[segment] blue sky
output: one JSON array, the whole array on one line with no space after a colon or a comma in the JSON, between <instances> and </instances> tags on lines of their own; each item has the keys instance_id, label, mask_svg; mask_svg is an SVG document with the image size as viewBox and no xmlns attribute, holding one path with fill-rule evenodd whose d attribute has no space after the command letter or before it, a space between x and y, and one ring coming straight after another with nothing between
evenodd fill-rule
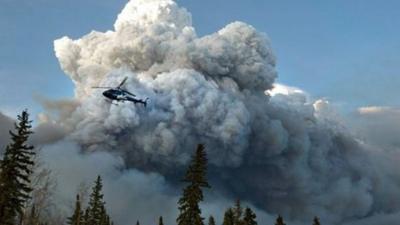
<instances>
[{"instance_id":1,"label":"blue sky","mask_svg":"<svg viewBox=\"0 0 400 225\"><path fill-rule=\"evenodd\" d=\"M385 106L400 106L399 90L400 86L400 41L400 16L398 12L400 1L356 0L319 1L315 0L302 0L296 1L278 0L179 0L178 4L188 9L192 14L194 26L200 36L214 32L231 22L238 20L249 23L269 36L278 59L278 82L299 87L317 98L324 97L339 106L341 111L348 112L358 107L374 105ZM12 115L24 108L30 108L34 114L40 111L40 106L35 100L36 96L44 96L54 99L73 96L73 85L60 69L53 50L53 40L66 35L76 39L93 30L105 31L111 29L117 15L127 1L119 0L109 1L103 0L0 0L0 110Z\"/></svg>"}]
</instances>

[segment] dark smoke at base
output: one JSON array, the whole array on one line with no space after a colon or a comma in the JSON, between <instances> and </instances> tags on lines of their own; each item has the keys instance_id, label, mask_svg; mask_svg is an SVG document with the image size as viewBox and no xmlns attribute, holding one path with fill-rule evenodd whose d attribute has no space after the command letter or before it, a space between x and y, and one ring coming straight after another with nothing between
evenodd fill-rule
<instances>
[{"instance_id":1,"label":"dark smoke at base","mask_svg":"<svg viewBox=\"0 0 400 225\"><path fill-rule=\"evenodd\" d=\"M55 41L55 52L62 68L75 84L75 98L71 101L54 102L43 101L46 112L40 115L43 137L47 137L43 147L43 157L60 177L58 200L64 204L66 214L81 181L90 182L98 173L104 176L105 195L112 215L118 224L127 224L140 219L149 225L161 214L172 225L176 214L176 203L182 183L178 182L195 147L199 142L206 145L210 161L210 179L213 187L203 208L206 213L211 212L220 219L225 208L238 198L257 207L263 223L272 223L273 215L281 213L294 224L309 224L313 216L318 215L325 224L355 223L360 220L366 223L387 214L397 219L400 203L394 196L400 196L400 175L396 171L397 154L380 151L355 138L331 113L329 104L324 100L312 101L301 90L274 84L276 76L275 59L267 37L245 23L235 22L215 33L199 38L191 24L191 15L171 0L136 0L129 2L119 16L113 30L103 33L94 31L78 40L65 37ZM129 77L126 88L142 98L150 97L148 109L127 102L114 106L104 101L99 90L92 89L91 86L115 86L125 77Z\"/></svg>"}]
</instances>

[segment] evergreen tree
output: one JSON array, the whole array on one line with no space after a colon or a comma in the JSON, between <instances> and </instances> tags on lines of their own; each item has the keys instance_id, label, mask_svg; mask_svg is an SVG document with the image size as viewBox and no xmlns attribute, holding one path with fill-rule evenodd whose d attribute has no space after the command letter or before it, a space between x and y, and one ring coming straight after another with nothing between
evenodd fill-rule
<instances>
[{"instance_id":1,"label":"evergreen tree","mask_svg":"<svg viewBox=\"0 0 400 225\"><path fill-rule=\"evenodd\" d=\"M161 215L159 218L159 225L164 225L163 221L163 217Z\"/></svg>"},{"instance_id":2,"label":"evergreen tree","mask_svg":"<svg viewBox=\"0 0 400 225\"><path fill-rule=\"evenodd\" d=\"M15 124L16 133L10 131L11 139L11 143L6 148L3 158L0 162L0 220L3 225L14 225L18 215L22 218L23 211L25 203L29 200L32 189L30 186L30 180L29 176L32 172L34 150L33 152L34 147L27 144L30 134L33 133L31 129L32 128L28 113L25 109L18 117L18 121Z\"/></svg>"},{"instance_id":3,"label":"evergreen tree","mask_svg":"<svg viewBox=\"0 0 400 225\"><path fill-rule=\"evenodd\" d=\"M318 217L314 217L313 224L314 225L320 225L320 222Z\"/></svg>"},{"instance_id":4,"label":"evergreen tree","mask_svg":"<svg viewBox=\"0 0 400 225\"><path fill-rule=\"evenodd\" d=\"M281 215L277 215L279 216L277 217L275 225L286 225L283 220L282 216Z\"/></svg>"},{"instance_id":5,"label":"evergreen tree","mask_svg":"<svg viewBox=\"0 0 400 225\"><path fill-rule=\"evenodd\" d=\"M102 180L100 176L98 176L95 182L95 186L93 187L92 192L90 196L89 203L87 211L87 215L85 215L86 219L85 220L85 224L88 225L109 225L105 223L111 223L111 222L107 214L105 207L105 202L103 201L102 186Z\"/></svg>"},{"instance_id":6,"label":"evergreen tree","mask_svg":"<svg viewBox=\"0 0 400 225\"><path fill-rule=\"evenodd\" d=\"M83 225L84 223L84 216L83 212L81 208L81 204L80 197L78 194L76 197L76 200L74 212L72 216L68 218L68 222L67 223L71 225Z\"/></svg>"},{"instance_id":7,"label":"evergreen tree","mask_svg":"<svg viewBox=\"0 0 400 225\"><path fill-rule=\"evenodd\" d=\"M257 225L256 219L256 215L248 206L245 210L243 221L243 224L246 225Z\"/></svg>"},{"instance_id":8,"label":"evergreen tree","mask_svg":"<svg viewBox=\"0 0 400 225\"><path fill-rule=\"evenodd\" d=\"M183 189L183 196L178 200L180 214L177 219L178 225L204 225L203 220L204 218L201 217L201 211L199 207L199 202L203 201L203 195L202 188L210 187L206 179L207 163L206 153L203 145L199 144L195 154L192 158L189 166L183 181L189 184Z\"/></svg>"},{"instance_id":9,"label":"evergreen tree","mask_svg":"<svg viewBox=\"0 0 400 225\"><path fill-rule=\"evenodd\" d=\"M89 213L90 215L89 211L90 211L89 207L87 208L86 208L83 219L82 223L83 221L83 225L91 225L88 223L89 219Z\"/></svg>"},{"instance_id":10,"label":"evergreen tree","mask_svg":"<svg viewBox=\"0 0 400 225\"><path fill-rule=\"evenodd\" d=\"M213 216L210 216L208 221L208 225L215 225L215 220Z\"/></svg>"},{"instance_id":11,"label":"evergreen tree","mask_svg":"<svg viewBox=\"0 0 400 225\"><path fill-rule=\"evenodd\" d=\"M223 225L234 225L235 221L235 216L233 211L232 208L228 208L225 213L224 216Z\"/></svg>"},{"instance_id":12,"label":"evergreen tree","mask_svg":"<svg viewBox=\"0 0 400 225\"><path fill-rule=\"evenodd\" d=\"M242 225L243 221L242 220L243 209L242 209L240 200L238 199L235 203L235 205L233 209L234 217L234 224L237 225Z\"/></svg>"},{"instance_id":13,"label":"evergreen tree","mask_svg":"<svg viewBox=\"0 0 400 225\"><path fill-rule=\"evenodd\" d=\"M110 225L110 217L108 216L105 208L104 205L103 205L101 209L101 214L100 225Z\"/></svg>"}]
</instances>

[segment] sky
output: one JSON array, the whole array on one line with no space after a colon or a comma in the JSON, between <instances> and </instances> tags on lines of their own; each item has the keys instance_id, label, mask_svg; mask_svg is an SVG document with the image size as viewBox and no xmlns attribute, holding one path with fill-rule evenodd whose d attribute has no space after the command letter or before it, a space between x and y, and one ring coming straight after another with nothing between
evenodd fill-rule
<instances>
[{"instance_id":1,"label":"sky","mask_svg":"<svg viewBox=\"0 0 400 225\"><path fill-rule=\"evenodd\" d=\"M314 0L291 1L287 0L205 0L201 1L189 0L179 0L178 4L188 9L192 14L193 24L199 36L209 34L234 21L242 21L252 25L269 36L277 58L278 82L303 89L315 98L325 98L337 106L338 110L347 113L363 106L382 106L399 107L400 103L398 96L400 83L400 58L397 53L400 49L400 32L398 28L400 24L399 1L357 0L318 1ZM53 41L63 36L78 38L93 30L104 31L112 29L116 17L127 1L119 0L110 1L102 0L41 0L31 1L0 0L0 111L14 117L22 109L29 108L34 115L42 111L38 99L42 98L59 99L73 96L73 84L63 73L54 55Z\"/></svg>"}]
</instances>

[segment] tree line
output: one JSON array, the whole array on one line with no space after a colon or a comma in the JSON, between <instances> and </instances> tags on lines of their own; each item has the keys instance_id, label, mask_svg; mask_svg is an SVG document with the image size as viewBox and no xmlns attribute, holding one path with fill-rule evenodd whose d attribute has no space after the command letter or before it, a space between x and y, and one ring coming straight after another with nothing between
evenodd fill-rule
<instances>
[{"instance_id":1,"label":"tree line","mask_svg":"<svg viewBox=\"0 0 400 225\"><path fill-rule=\"evenodd\" d=\"M29 113L25 109L17 118L15 125L15 131L9 131L11 138L10 143L6 146L4 154L0 162L0 225L58 225L62 223L52 224L44 218L42 218L37 208L37 204L32 199L32 192L34 192L36 187L32 184L35 165L35 157L36 153L33 146L28 144L29 136L33 133L32 126L32 122L29 118ZM179 213L176 220L177 225L205 225L205 219L202 215L201 209L199 205L204 199L203 190L211 187L207 180L207 156L204 145L199 144L195 152L192 156L182 181L187 185L182 189L182 194L178 202L178 207ZM114 225L106 209L106 205L102 191L103 186L101 176L98 176L94 183L87 205L88 206L84 208L80 194L76 195L75 205L71 214L67 219L67 224L72 225ZM233 206L227 209L224 214L222 225L258 225L256 213L249 207L242 208L240 200L237 200ZM274 225L286 225L282 216L278 215ZM217 224L213 216L209 216L207 223L211 225ZM316 216L313 221L312 225L321 225L319 220ZM164 225L163 219L160 215L158 225ZM135 225L141 225L138 220ZM47 182L45 187L50 186Z\"/></svg>"}]
</instances>

